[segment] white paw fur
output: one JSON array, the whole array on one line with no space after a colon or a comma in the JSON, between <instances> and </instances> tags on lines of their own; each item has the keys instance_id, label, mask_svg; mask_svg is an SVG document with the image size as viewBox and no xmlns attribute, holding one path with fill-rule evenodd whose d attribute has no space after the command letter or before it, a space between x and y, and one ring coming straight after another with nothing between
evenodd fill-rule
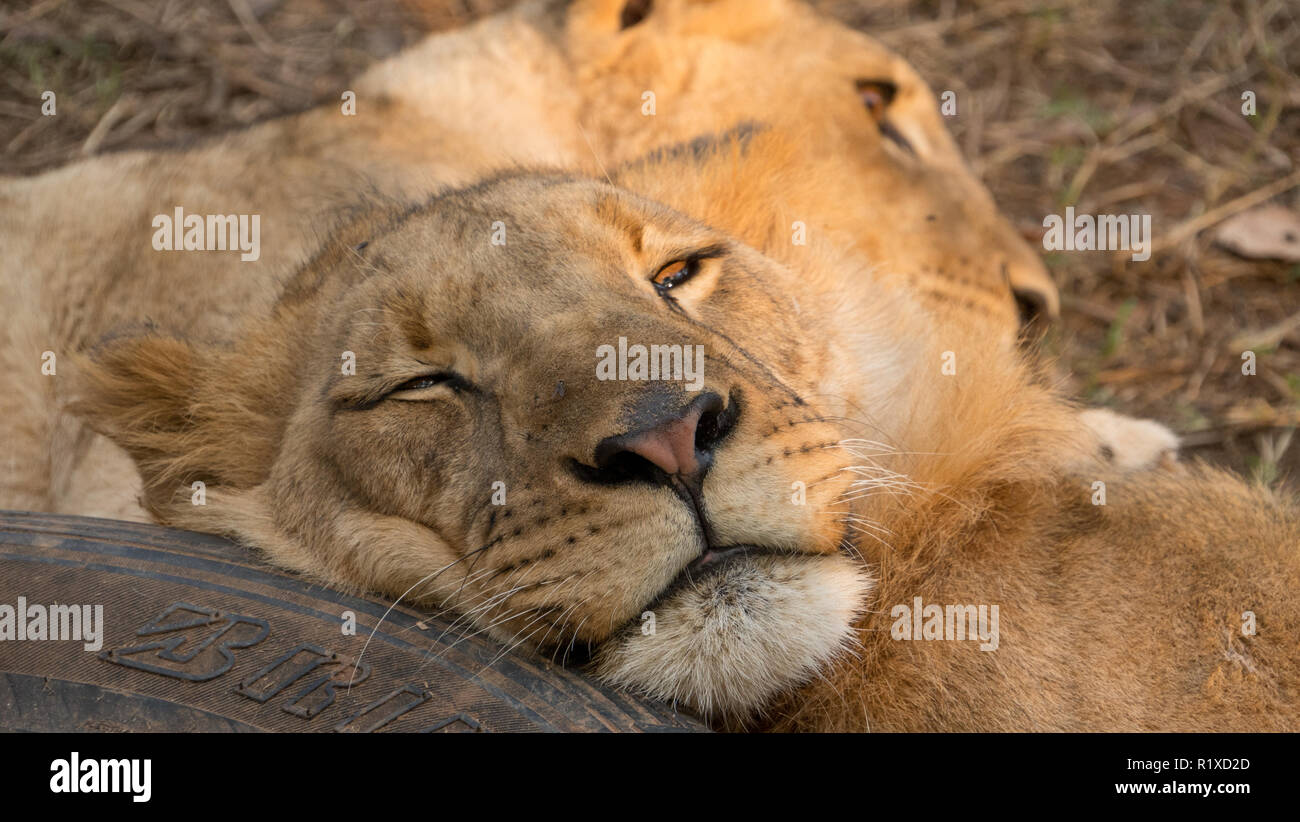
<instances>
[{"instance_id":1,"label":"white paw fur","mask_svg":"<svg viewBox=\"0 0 1300 822\"><path fill-rule=\"evenodd\" d=\"M1177 435L1163 425L1151 420L1139 419L1116 413L1107 409L1089 409L1079 413L1079 420L1096 436L1102 457L1118 468L1124 470L1143 470L1176 462L1179 443Z\"/></svg>"},{"instance_id":2,"label":"white paw fur","mask_svg":"<svg viewBox=\"0 0 1300 822\"><path fill-rule=\"evenodd\" d=\"M603 644L596 658L596 673L603 681L665 701L687 705L707 718L743 723L781 693L804 682L852 641L854 620L862 611L873 583L864 569L843 556L758 555L737 560L710 574L684 582L656 606L653 635L636 623Z\"/></svg>"}]
</instances>

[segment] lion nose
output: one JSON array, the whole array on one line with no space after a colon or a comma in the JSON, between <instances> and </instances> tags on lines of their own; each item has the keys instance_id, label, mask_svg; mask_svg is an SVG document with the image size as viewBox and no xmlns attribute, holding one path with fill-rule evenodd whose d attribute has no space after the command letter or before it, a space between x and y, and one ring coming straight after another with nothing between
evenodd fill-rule
<instances>
[{"instance_id":1,"label":"lion nose","mask_svg":"<svg viewBox=\"0 0 1300 822\"><path fill-rule=\"evenodd\" d=\"M683 418L665 421L651 429L622 438L617 446L620 450L638 455L670 475L694 475L700 473L700 461L697 457L695 440L702 409L697 405L688 408Z\"/></svg>"},{"instance_id":2,"label":"lion nose","mask_svg":"<svg viewBox=\"0 0 1300 822\"><path fill-rule=\"evenodd\" d=\"M655 421L648 427L629 433L607 438L598 444L595 451L595 463L598 470L611 474L630 475L648 479L652 471L644 470L652 466L670 477L676 476L688 479L699 479L711 464L713 450L734 423L734 413L726 414L721 396L707 391L675 414Z\"/></svg>"}]
</instances>

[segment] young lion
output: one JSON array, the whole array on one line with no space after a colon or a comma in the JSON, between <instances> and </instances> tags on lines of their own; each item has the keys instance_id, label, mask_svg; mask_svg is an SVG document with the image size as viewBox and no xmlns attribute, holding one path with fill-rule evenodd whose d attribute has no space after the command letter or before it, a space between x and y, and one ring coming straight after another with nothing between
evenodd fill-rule
<instances>
[{"instance_id":1,"label":"young lion","mask_svg":"<svg viewBox=\"0 0 1300 822\"><path fill-rule=\"evenodd\" d=\"M33 179L0 180L0 302L9 309L0 339L0 419L10 458L0 476L0 507L141 519L137 482L124 455L65 414L57 360L143 319L213 339L229 338L251 305L265 307L331 224L376 198L415 204L449 185L463 185L499 168L539 165L585 170L597 177L655 148L729 131L761 128L786 134L794 165L825 185L796 197L777 191L758 204L781 216L779 243L793 248L803 235L829 239L871 261L852 269L852 280L899 279L935 305L959 305L985 319L990 333L1008 342L1017 334L1016 296L1053 314L1057 294L1036 255L997 211L984 187L971 176L941 121L934 96L911 67L868 37L820 17L794 0L658 0L654 2L530 2L461 31L437 35L366 72L355 84L357 116L330 105L174 151L135 151L93 158ZM156 222L182 215L256 217L260 235L256 250L173 253L153 247L177 235Z\"/></svg>"},{"instance_id":2,"label":"young lion","mask_svg":"<svg viewBox=\"0 0 1300 822\"><path fill-rule=\"evenodd\" d=\"M82 413L137 460L149 509L164 523L230 535L263 549L272 560L337 586L367 588L458 611L505 642L581 658L590 649L593 671L607 681L687 705L729 727L922 730L1300 730L1300 605L1300 510L1227 474L1194 465L1180 475L1077 470L1073 411L1039 386L965 315L935 317L889 286L845 291L843 266L857 263L831 246L814 242L798 267L782 265L690 218L607 184L563 175L510 175L437 197L417 209L379 210L338 231L269 308L252 308L231 345L150 333L112 340L82 372ZM997 611L956 636L932 633L927 605ZM911 637L898 611L915 607L924 631ZM493 246L487 215L506 224L510 242ZM189 504L192 481L208 484L207 506ZM689 189L688 178L660 176L662 190ZM649 346L665 359L647 369Z\"/></svg>"}]
</instances>

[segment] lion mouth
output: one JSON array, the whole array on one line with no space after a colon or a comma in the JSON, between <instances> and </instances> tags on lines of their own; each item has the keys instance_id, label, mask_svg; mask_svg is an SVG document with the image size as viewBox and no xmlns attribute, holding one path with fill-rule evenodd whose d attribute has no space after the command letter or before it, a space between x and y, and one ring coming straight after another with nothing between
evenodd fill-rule
<instances>
[{"instance_id":1,"label":"lion mouth","mask_svg":"<svg viewBox=\"0 0 1300 822\"><path fill-rule=\"evenodd\" d=\"M683 567L656 595L625 622L612 632L608 639L588 645L588 653L580 658L579 665L589 664L599 646L609 643L619 637L639 632L645 613L661 611L676 596L710 579L722 575L741 563L760 559L780 557L789 558L845 558L851 553L844 548L851 545L846 529L840 540L841 550L833 554L822 554L814 551L784 549L750 543L740 543L725 545L710 545L698 556Z\"/></svg>"},{"instance_id":2,"label":"lion mouth","mask_svg":"<svg viewBox=\"0 0 1300 822\"><path fill-rule=\"evenodd\" d=\"M761 557L826 556L815 552L795 550L782 550L750 543L719 546L709 546L697 557L689 563L645 606L645 610L653 610L684 587L721 573L739 562ZM846 535L841 540L841 554L849 554L842 546L852 544Z\"/></svg>"},{"instance_id":3,"label":"lion mouth","mask_svg":"<svg viewBox=\"0 0 1300 822\"><path fill-rule=\"evenodd\" d=\"M716 572L729 564L747 556L777 553L777 552L751 544L740 544L734 545L708 548L698 557L686 566L678 576L689 575L694 578L706 573ZM678 580L674 579L669 588Z\"/></svg>"},{"instance_id":4,"label":"lion mouth","mask_svg":"<svg viewBox=\"0 0 1300 822\"><path fill-rule=\"evenodd\" d=\"M733 545L710 547L684 567L655 597L643 610L655 611L658 606L684 588L721 573L738 563L758 556L792 555L790 551L780 551L752 544L735 544Z\"/></svg>"}]
</instances>

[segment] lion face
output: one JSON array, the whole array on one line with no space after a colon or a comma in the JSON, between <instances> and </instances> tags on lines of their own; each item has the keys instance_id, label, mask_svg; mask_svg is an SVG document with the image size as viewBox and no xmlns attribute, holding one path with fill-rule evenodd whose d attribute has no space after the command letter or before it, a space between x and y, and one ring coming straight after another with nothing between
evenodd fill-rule
<instances>
[{"instance_id":1,"label":"lion face","mask_svg":"<svg viewBox=\"0 0 1300 822\"><path fill-rule=\"evenodd\" d=\"M945 126L938 98L909 64L871 38L823 17L797 0L661 0L627 3L610 0L577 0L568 9L567 46L591 109L584 112L585 132L601 151L621 160L703 135L724 133L746 123L778 131L801 148L794 162L799 174L823 182L812 198L778 197L768 208L783 206L785 247L801 222L807 232L830 236L841 247L856 247L880 277L896 278L934 304L961 306L992 321L1011 338L1019 328L1021 314L1057 314L1058 294L1038 255L1000 213L987 190L971 173ZM780 251L742 234L744 240L770 254ZM960 117L965 100L948 101Z\"/></svg>"},{"instance_id":2,"label":"lion face","mask_svg":"<svg viewBox=\"0 0 1300 822\"><path fill-rule=\"evenodd\" d=\"M606 185L557 177L514 177L447 195L386 225L355 227L291 284L272 318L248 331L235 350L206 350L155 339L128 341L102 354L91 419L137 457L153 510L164 522L234 535L269 552L275 560L325 579L452 611L507 643L576 659L595 649L597 671L616 683L682 702L717 717L739 718L808 676L843 644L869 583L846 555L844 431L809 375L828 373L829 347L808 342L792 274L752 250L656 204ZM233 450L246 455L242 464L216 465L206 456ZM207 482L207 505L190 506L189 483Z\"/></svg>"}]
</instances>

